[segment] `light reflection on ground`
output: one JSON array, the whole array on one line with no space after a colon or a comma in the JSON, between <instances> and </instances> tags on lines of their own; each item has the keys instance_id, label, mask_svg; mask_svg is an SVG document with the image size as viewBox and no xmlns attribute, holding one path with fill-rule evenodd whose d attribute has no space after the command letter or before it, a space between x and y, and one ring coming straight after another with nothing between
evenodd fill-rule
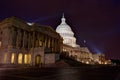
<instances>
[{"instance_id":1,"label":"light reflection on ground","mask_svg":"<svg viewBox=\"0 0 120 80\"><path fill-rule=\"evenodd\" d=\"M19 69L11 68L0 68L0 80L120 80L120 67L100 67L96 66L98 67L86 67L70 68L41 68L43 69L39 68L40 69L36 68L23 68Z\"/></svg>"}]
</instances>

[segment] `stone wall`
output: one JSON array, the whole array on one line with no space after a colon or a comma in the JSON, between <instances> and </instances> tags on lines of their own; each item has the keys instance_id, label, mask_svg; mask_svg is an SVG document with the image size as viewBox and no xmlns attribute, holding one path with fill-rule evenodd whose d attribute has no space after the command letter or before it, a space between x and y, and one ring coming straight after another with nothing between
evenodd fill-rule
<instances>
[{"instance_id":1,"label":"stone wall","mask_svg":"<svg viewBox=\"0 0 120 80\"><path fill-rule=\"evenodd\" d=\"M58 59L59 61L59 54L51 53L47 53L49 54L45 54L45 64L50 64L55 63Z\"/></svg>"}]
</instances>

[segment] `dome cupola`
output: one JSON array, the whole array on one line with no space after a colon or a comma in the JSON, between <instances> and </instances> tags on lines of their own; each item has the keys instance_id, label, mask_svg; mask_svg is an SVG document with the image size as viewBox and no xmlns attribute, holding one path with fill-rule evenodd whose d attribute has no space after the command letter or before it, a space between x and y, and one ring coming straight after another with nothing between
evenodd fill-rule
<instances>
[{"instance_id":1,"label":"dome cupola","mask_svg":"<svg viewBox=\"0 0 120 80\"><path fill-rule=\"evenodd\" d=\"M59 27L56 28L56 32L61 33L67 33L73 36L74 34L71 29L69 25L66 23L66 18L65 20L64 13L61 20L61 24L57 26Z\"/></svg>"},{"instance_id":2,"label":"dome cupola","mask_svg":"<svg viewBox=\"0 0 120 80\"><path fill-rule=\"evenodd\" d=\"M60 35L63 39L63 44L64 44L74 47L78 46L76 43L76 37L75 39L74 34L71 28L66 22L66 20L64 16L64 12L61 19L61 24L57 26L56 31L56 32L60 34Z\"/></svg>"}]
</instances>

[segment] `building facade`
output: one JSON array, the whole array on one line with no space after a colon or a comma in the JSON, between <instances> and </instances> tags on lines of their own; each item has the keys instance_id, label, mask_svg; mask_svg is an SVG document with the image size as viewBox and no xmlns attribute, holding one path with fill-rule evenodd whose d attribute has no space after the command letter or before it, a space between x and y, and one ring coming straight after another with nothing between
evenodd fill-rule
<instances>
[{"instance_id":1,"label":"building facade","mask_svg":"<svg viewBox=\"0 0 120 80\"><path fill-rule=\"evenodd\" d=\"M64 16L64 13L63 16L62 16L60 25L57 26L56 31L56 32L60 34L60 35L63 39L63 53L67 53L64 55L66 55L75 59L80 62L88 64L92 64L96 63L96 58L98 63L99 63L101 59L102 59L103 61L103 57L106 58L104 57L106 56L102 56L102 58L99 57L101 56L97 54L96 55L92 54L87 47L81 47L81 46L76 44L76 38L74 37L74 33L71 28L66 22L66 20Z\"/></svg>"},{"instance_id":2,"label":"building facade","mask_svg":"<svg viewBox=\"0 0 120 80\"><path fill-rule=\"evenodd\" d=\"M65 20L64 13L61 19L61 24L57 26L56 31L56 32L60 34L60 35L63 39L63 44L70 45L68 46L74 47L78 47L80 46L76 44L76 37L75 39L74 34L70 26L66 23L66 18Z\"/></svg>"},{"instance_id":3,"label":"building facade","mask_svg":"<svg viewBox=\"0 0 120 80\"><path fill-rule=\"evenodd\" d=\"M58 54L56 54L61 52L62 40L59 34L54 31L51 27L47 26L40 25L35 23L28 23L18 18L14 17L9 17L11 18L7 18L0 22L0 63L3 64L23 64L34 65L45 64L54 63L58 58Z\"/></svg>"}]
</instances>

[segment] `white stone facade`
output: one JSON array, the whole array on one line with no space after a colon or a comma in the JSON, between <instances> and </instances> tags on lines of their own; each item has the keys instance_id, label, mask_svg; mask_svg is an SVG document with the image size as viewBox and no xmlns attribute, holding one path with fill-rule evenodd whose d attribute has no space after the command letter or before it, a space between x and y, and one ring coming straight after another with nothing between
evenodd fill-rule
<instances>
[{"instance_id":1,"label":"white stone facade","mask_svg":"<svg viewBox=\"0 0 120 80\"><path fill-rule=\"evenodd\" d=\"M63 44L64 44L74 47L78 47L80 46L76 44L76 37L75 39L74 34L71 28L66 22L65 20L66 20L64 16L64 13L61 20L61 24L57 26L59 27L56 28L56 32L58 32L61 36L63 39Z\"/></svg>"},{"instance_id":2,"label":"white stone facade","mask_svg":"<svg viewBox=\"0 0 120 80\"><path fill-rule=\"evenodd\" d=\"M63 52L66 52L66 55L75 59L78 61L83 62L81 63L91 64L89 63L94 64L92 63L97 61L98 63L100 59L99 55L95 54L97 55L93 55L89 50L87 47L80 47L80 46L76 44L76 38L74 37L74 33L71 28L66 22L65 20L66 20L63 14L61 21L61 24L57 26L56 31L57 32L60 34L63 39Z\"/></svg>"}]
</instances>

